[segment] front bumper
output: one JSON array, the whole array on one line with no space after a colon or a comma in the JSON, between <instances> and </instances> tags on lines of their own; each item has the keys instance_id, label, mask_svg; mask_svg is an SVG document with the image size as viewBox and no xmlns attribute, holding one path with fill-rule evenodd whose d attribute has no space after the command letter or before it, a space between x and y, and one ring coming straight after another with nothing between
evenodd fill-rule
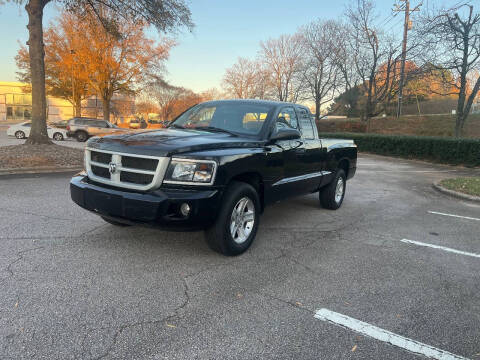
<instances>
[{"instance_id":1,"label":"front bumper","mask_svg":"<svg viewBox=\"0 0 480 360\"><path fill-rule=\"evenodd\" d=\"M74 202L85 209L118 222L133 225L143 225L183 231L204 229L210 226L214 221L217 215L223 193L222 189L198 189L164 188L144 193L121 190L91 182L85 174L78 174L71 179L70 184L71 197ZM188 216L181 215L179 208L182 203L188 203L191 209Z\"/></svg>"}]
</instances>

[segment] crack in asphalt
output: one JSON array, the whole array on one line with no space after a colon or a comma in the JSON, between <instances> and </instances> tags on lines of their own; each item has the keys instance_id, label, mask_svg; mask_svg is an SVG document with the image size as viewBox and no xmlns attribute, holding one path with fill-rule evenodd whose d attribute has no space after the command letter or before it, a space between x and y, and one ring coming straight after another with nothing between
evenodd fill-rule
<instances>
[{"instance_id":1,"label":"crack in asphalt","mask_svg":"<svg viewBox=\"0 0 480 360\"><path fill-rule=\"evenodd\" d=\"M209 266L181 277L184 289L183 295L184 299L181 304L174 309L171 314L160 319L144 321L121 325L117 330L114 335L111 343L103 354L93 359L98 360L103 359L110 355L110 354L115 347L121 334L127 329L138 326L151 325L155 325L168 322L175 318L181 319L179 312L187 307L191 302L193 298L190 293L191 289L188 279L194 279L201 274L220 267L232 265L230 263L223 263ZM276 297L270 294L260 292L250 289L244 288L240 290L246 293L253 293L288 305L292 307L314 315L315 310L296 302L291 301ZM314 270L294 259L290 258L291 254L288 253L288 249L280 248L276 248L281 252L278 256L268 259L257 260L252 262L258 265L262 265L266 261L273 261L281 258L285 258L301 266L314 273ZM89 331L97 330L99 329L92 329ZM155 346L159 344L156 342Z\"/></svg>"},{"instance_id":2,"label":"crack in asphalt","mask_svg":"<svg viewBox=\"0 0 480 360\"><path fill-rule=\"evenodd\" d=\"M301 311L307 312L310 314L315 314L315 310L311 309L304 305L299 303L300 302L296 302L285 300L267 293L259 292L249 289L242 290L246 293L250 292L251 293L256 294L260 296L274 300L290 306L296 309L303 310Z\"/></svg>"},{"instance_id":3,"label":"crack in asphalt","mask_svg":"<svg viewBox=\"0 0 480 360\"><path fill-rule=\"evenodd\" d=\"M116 345L118 341L119 336L127 329L138 326L151 325L156 325L162 323L166 323L170 320L174 318L179 316L179 312L189 305L191 298L190 293L189 295L190 288L187 281L188 278L196 276L214 267L215 266L209 266L208 269L202 269L194 273L183 276L181 278L183 286L183 296L184 298L181 304L174 309L171 314L167 316L160 319L154 320L143 321L127 324L121 325L115 333L111 343L103 354L92 359L97 360L106 358L112 351ZM222 264L215 267L226 265Z\"/></svg>"},{"instance_id":4,"label":"crack in asphalt","mask_svg":"<svg viewBox=\"0 0 480 360\"><path fill-rule=\"evenodd\" d=\"M45 248L43 246L39 247L23 250L19 252L16 253L17 258L8 264L6 268L4 270L10 274L5 278L1 279L2 283L2 284L8 280L10 278L14 276L14 272L13 272L12 268L15 264L23 259L24 259L24 254L37 250Z\"/></svg>"}]
</instances>

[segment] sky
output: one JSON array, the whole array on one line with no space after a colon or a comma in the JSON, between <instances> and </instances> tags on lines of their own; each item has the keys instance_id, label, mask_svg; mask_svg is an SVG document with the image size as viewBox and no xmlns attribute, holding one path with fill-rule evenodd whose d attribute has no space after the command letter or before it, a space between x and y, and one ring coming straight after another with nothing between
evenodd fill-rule
<instances>
[{"instance_id":1,"label":"sky","mask_svg":"<svg viewBox=\"0 0 480 360\"><path fill-rule=\"evenodd\" d=\"M260 41L286 34L294 33L299 27L317 19L337 19L342 17L346 6L351 0L242 0L238 1L224 0L187 0L191 10L195 27L192 32L184 30L174 36L178 45L172 49L167 65L166 79L174 85L186 87L199 92L215 87L220 88L225 69L231 66L239 56L253 58L257 54ZM11 3L0 6L0 42L0 81L16 81L16 66L14 58L21 43L25 44L28 38L26 26L27 18L24 8ZM377 0L376 4L379 15L377 23L381 24L387 20L386 25L401 31L402 16L391 18L394 0ZM46 6L44 14L44 26L55 19L59 14L59 8L53 2ZM456 4L455 0L445 0L441 2ZM416 5L420 0L411 0L412 5Z\"/></svg>"}]
</instances>

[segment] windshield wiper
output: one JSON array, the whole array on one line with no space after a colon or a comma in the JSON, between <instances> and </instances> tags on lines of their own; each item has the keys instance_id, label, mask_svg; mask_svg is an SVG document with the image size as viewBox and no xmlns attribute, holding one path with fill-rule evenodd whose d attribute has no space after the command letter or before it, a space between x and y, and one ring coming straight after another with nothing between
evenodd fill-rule
<instances>
[{"instance_id":1,"label":"windshield wiper","mask_svg":"<svg viewBox=\"0 0 480 360\"><path fill-rule=\"evenodd\" d=\"M238 136L239 135L231 131L221 128L214 127L210 126L199 126L201 127L196 127L193 129L198 130L203 130L215 132L221 132L229 134L234 136Z\"/></svg>"},{"instance_id":2,"label":"windshield wiper","mask_svg":"<svg viewBox=\"0 0 480 360\"><path fill-rule=\"evenodd\" d=\"M180 129L185 129L183 126L175 124L171 124L167 127L170 128L170 127Z\"/></svg>"}]
</instances>

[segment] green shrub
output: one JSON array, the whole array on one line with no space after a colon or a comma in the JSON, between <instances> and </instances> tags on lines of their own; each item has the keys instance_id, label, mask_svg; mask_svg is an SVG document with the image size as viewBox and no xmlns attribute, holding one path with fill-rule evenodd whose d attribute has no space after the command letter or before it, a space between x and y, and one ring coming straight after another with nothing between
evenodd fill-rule
<instances>
[{"instance_id":1,"label":"green shrub","mask_svg":"<svg viewBox=\"0 0 480 360\"><path fill-rule=\"evenodd\" d=\"M437 137L413 136L404 136L369 134L347 133L320 133L319 136L325 138L336 138L353 139L357 145L359 151L383 155L417 159L431 160L442 163L451 164L462 164L468 166L480 166L480 139L461 139Z\"/></svg>"}]
</instances>

